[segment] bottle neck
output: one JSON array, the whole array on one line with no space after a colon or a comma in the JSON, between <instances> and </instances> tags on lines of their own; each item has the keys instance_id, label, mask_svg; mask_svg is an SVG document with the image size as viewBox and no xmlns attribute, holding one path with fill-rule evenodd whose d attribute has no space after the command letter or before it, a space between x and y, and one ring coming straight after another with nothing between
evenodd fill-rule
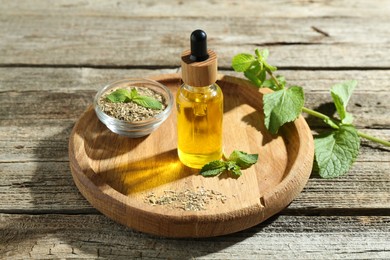
<instances>
[{"instance_id":1,"label":"bottle neck","mask_svg":"<svg viewBox=\"0 0 390 260\"><path fill-rule=\"evenodd\" d=\"M215 91L217 88L215 84L213 84L206 86L191 86L187 84L184 83L182 86L182 87L191 92L196 93L205 93Z\"/></svg>"}]
</instances>

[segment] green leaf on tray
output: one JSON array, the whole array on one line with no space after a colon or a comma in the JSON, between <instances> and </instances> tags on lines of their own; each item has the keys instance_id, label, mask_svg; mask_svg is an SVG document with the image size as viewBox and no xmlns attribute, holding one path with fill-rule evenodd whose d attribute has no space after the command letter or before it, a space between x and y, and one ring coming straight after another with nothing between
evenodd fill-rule
<instances>
[{"instance_id":1,"label":"green leaf on tray","mask_svg":"<svg viewBox=\"0 0 390 260\"><path fill-rule=\"evenodd\" d=\"M293 86L293 87L281 89L272 93L266 94L263 97L265 120L265 125L271 133L276 134L282 125L288 122L294 121L300 114L302 110L304 103L304 96L303 89L298 86Z\"/></svg>"},{"instance_id":2,"label":"green leaf on tray","mask_svg":"<svg viewBox=\"0 0 390 260\"><path fill-rule=\"evenodd\" d=\"M242 175L241 169L239 165L238 165L233 161L227 161L226 163L226 167L227 171L228 171L234 175L232 176L238 177Z\"/></svg>"},{"instance_id":3,"label":"green leaf on tray","mask_svg":"<svg viewBox=\"0 0 390 260\"><path fill-rule=\"evenodd\" d=\"M232 153L226 161L218 160L213 161L203 166L201 170L200 169L200 174L205 177L209 177L216 176L226 171L231 173L234 177L238 177L242 175L241 169L246 169L256 163L258 159L258 154L248 154L244 152L235 150Z\"/></svg>"},{"instance_id":4,"label":"green leaf on tray","mask_svg":"<svg viewBox=\"0 0 390 260\"><path fill-rule=\"evenodd\" d=\"M241 169L245 169L248 168L257 162L258 158L258 154L250 154L240 151L236 150L232 152L228 159L230 161L234 161Z\"/></svg>"},{"instance_id":5,"label":"green leaf on tray","mask_svg":"<svg viewBox=\"0 0 390 260\"><path fill-rule=\"evenodd\" d=\"M217 161L213 161L203 166L201 170L200 169L200 174L204 176L205 177L209 177L216 176L220 174L226 170L226 163L223 161L215 160Z\"/></svg>"},{"instance_id":6,"label":"green leaf on tray","mask_svg":"<svg viewBox=\"0 0 390 260\"><path fill-rule=\"evenodd\" d=\"M334 131L316 136L314 140L315 146L315 158L319 175L323 178L334 178L345 174L358 156L360 145L360 139L355 128L353 126L341 125L339 129Z\"/></svg>"}]
</instances>

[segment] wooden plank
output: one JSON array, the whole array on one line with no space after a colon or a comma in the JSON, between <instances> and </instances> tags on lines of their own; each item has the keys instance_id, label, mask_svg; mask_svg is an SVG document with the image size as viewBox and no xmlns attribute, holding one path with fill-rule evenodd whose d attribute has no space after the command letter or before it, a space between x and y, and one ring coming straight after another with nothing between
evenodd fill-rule
<instances>
[{"instance_id":1,"label":"wooden plank","mask_svg":"<svg viewBox=\"0 0 390 260\"><path fill-rule=\"evenodd\" d=\"M0 186L0 196L1 200L0 205L1 212L27 212L31 211L52 213L55 212L96 212L82 196L79 192L74 183L70 171L69 162L35 162L13 163L0 163L1 167L0 172L3 180Z\"/></svg>"},{"instance_id":2,"label":"wooden plank","mask_svg":"<svg viewBox=\"0 0 390 260\"><path fill-rule=\"evenodd\" d=\"M99 88L112 81L125 78L134 77L149 77L164 74L180 72L180 66L178 63L176 68L166 69L100 69L84 67L76 68L57 68L45 67L41 68L31 67L0 67L0 93L5 92L30 92L41 91L71 93L78 91L87 91L96 92ZM329 93L331 86L344 81L353 79L357 80L359 84L355 91L361 93L375 93L386 92L390 87L390 70L308 70L290 70L280 69L275 74L285 76L288 84L302 86L306 92ZM244 77L242 73L238 73L231 70L220 69L218 73L239 77Z\"/></svg>"},{"instance_id":3,"label":"wooden plank","mask_svg":"<svg viewBox=\"0 0 390 260\"><path fill-rule=\"evenodd\" d=\"M114 223L101 215L16 215L0 214L0 257L5 258L38 258L42 259L65 258L99 258L122 259L136 258L155 259L185 259L189 258L206 259L252 259L256 258L307 259L333 259L337 258L358 259L390 259L390 216L322 216L318 217L302 216L290 216L280 215L250 229L226 236L206 239L196 239L168 240L139 233Z\"/></svg>"},{"instance_id":4,"label":"wooden plank","mask_svg":"<svg viewBox=\"0 0 390 260\"><path fill-rule=\"evenodd\" d=\"M30 120L76 120L92 101L95 94L99 88L111 81L123 78L129 75L133 77L141 76L145 77L158 74L177 71L176 69L160 70L126 70L94 69L84 68L80 69L46 68L0 68L1 88L0 97L2 104L0 112L0 118L4 125L10 125L26 126L31 125ZM334 113L334 107L330 104L331 100L329 90L332 85L348 79L358 79L360 83L351 99L348 109L355 117L355 124L361 128L388 128L390 124L390 118L387 113L390 109L390 104L384 101L390 98L387 90L390 80L390 72L381 70L360 72L361 71L294 71L287 70L280 73L291 79L291 84L302 85L306 92L306 107L318 109L322 112L330 114ZM313 128L323 125L321 121L310 117L308 121ZM240 76L240 74L222 70L219 72Z\"/></svg>"},{"instance_id":5,"label":"wooden plank","mask_svg":"<svg viewBox=\"0 0 390 260\"><path fill-rule=\"evenodd\" d=\"M141 4L130 3L128 8L126 4L115 6L107 13L110 5L85 5L81 2L70 4L61 1L53 8L38 8L46 4L39 3L36 8L33 2L25 5L8 2L2 5L0 24L0 64L8 66L17 64L89 66L177 66L180 61L180 53L189 47L189 36L195 25L209 33L209 46L218 53L220 66L227 68L233 56L241 52L251 52L256 47L268 47L271 52L270 62L281 67L329 68L352 67L367 68L390 67L390 60L382 58L387 55L390 45L386 40L390 23L385 14L385 9L375 5L358 4L356 8L362 10L370 10L377 14L370 16L361 11L354 15L352 10L348 10L347 15L337 10L337 6L330 5L330 9L323 11L321 4L304 7L285 2L276 6L283 6L279 15L271 12L269 16L265 15L272 5L268 3L249 2L239 7L253 14L243 17L232 2L224 4L226 11L220 14L218 4L213 7L218 9L217 15L206 15L204 3L188 5L173 5L161 4L148 8ZM301 14L313 11L319 14L309 18ZM295 8L301 10L289 17L284 15L292 12ZM183 7L193 13L182 12ZM242 28L250 27L250 30L243 32ZM350 2L346 1L342 6L347 7ZM163 13L166 8L170 8L169 12ZM239 17L230 13L240 13ZM170 16L171 11L177 15ZM383 1L383 6L389 5Z\"/></svg>"},{"instance_id":6,"label":"wooden plank","mask_svg":"<svg viewBox=\"0 0 390 260\"><path fill-rule=\"evenodd\" d=\"M338 16L367 18L378 17L387 17L390 6L389 2L385 0L378 0L374 2L368 2L364 0L343 0L335 2L319 1L307 1L265 0L260 2L255 0L243 0L238 2L234 0L228 0L221 2L212 2L205 0L186 2L172 0L158 1L127 1L121 2L103 1L95 2L91 4L81 0L58 0L53 3L49 0L31 0L22 4L11 0L3 0L0 9L3 14L11 14L20 13L26 15L46 14L55 16L62 15L73 15L80 16L84 15L97 16L130 17L184 17L182 16L203 18L208 17L243 17L257 17L274 18L283 17L287 18L308 17L322 17Z\"/></svg>"},{"instance_id":7,"label":"wooden plank","mask_svg":"<svg viewBox=\"0 0 390 260\"><path fill-rule=\"evenodd\" d=\"M47 67L43 68L25 67L12 67L8 68L0 67L0 93L7 92L23 92L32 93L36 92L73 93L79 91L96 92L105 85L113 81L126 78L149 77L162 74L177 73L178 68L166 69L107 69L81 68L55 68Z\"/></svg>"}]
</instances>

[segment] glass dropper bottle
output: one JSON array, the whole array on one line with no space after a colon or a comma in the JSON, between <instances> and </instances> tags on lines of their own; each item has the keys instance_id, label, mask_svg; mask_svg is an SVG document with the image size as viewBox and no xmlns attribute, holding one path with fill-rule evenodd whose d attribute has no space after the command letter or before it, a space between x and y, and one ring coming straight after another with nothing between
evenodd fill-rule
<instances>
[{"instance_id":1,"label":"glass dropper bottle","mask_svg":"<svg viewBox=\"0 0 390 260\"><path fill-rule=\"evenodd\" d=\"M222 132L223 110L223 95L220 87L216 84L217 74L217 57L214 51L207 49L207 36L205 32L201 30L195 30L191 35L191 50L184 51L181 56L182 74L183 85L179 89L176 96L177 116L178 142L178 155L181 162L187 166L194 168L199 168L211 161L221 159L222 155Z\"/></svg>"}]
</instances>

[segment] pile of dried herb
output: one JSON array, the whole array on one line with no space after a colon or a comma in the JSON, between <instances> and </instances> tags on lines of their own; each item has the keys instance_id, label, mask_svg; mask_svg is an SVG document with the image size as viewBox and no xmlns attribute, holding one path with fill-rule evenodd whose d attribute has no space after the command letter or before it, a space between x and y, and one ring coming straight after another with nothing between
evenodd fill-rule
<instances>
[{"instance_id":1,"label":"pile of dried herb","mask_svg":"<svg viewBox=\"0 0 390 260\"><path fill-rule=\"evenodd\" d=\"M144 202L151 205L155 206L159 205L162 206L166 206L173 209L179 209L187 211L197 211L206 210L208 205L212 201L218 201L224 204L228 197L217 191L206 189L203 187L197 187L197 191L192 191L188 189L181 191L165 190L163 194L159 196L156 195L152 192L145 196Z\"/></svg>"},{"instance_id":2,"label":"pile of dried herb","mask_svg":"<svg viewBox=\"0 0 390 260\"><path fill-rule=\"evenodd\" d=\"M106 114L117 119L132 122L145 120L153 117L162 112L167 107L167 103L163 95L151 89L144 87L135 87L127 86L129 87L114 89L103 94L98 102L99 108Z\"/></svg>"}]
</instances>

